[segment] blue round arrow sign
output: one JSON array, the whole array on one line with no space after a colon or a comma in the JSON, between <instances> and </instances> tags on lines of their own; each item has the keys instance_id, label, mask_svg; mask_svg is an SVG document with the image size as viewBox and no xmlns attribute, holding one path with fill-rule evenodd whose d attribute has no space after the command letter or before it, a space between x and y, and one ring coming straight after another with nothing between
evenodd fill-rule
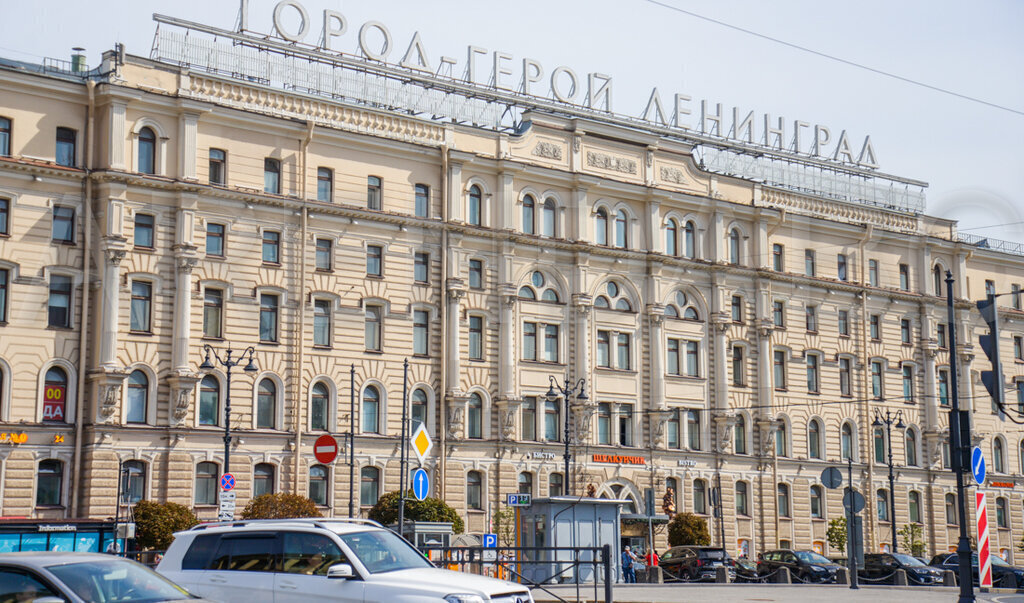
<instances>
[{"instance_id":1,"label":"blue round arrow sign","mask_svg":"<svg viewBox=\"0 0 1024 603\"><path fill-rule=\"evenodd\" d=\"M979 486L984 485L986 474L986 464L982 450L977 446L972 449L971 466L971 471L975 481Z\"/></svg>"},{"instance_id":2,"label":"blue round arrow sign","mask_svg":"<svg viewBox=\"0 0 1024 603\"><path fill-rule=\"evenodd\" d=\"M429 477L427 472L423 469L419 467L413 474L412 478L413 492L416 498L421 501L427 497L429 492Z\"/></svg>"}]
</instances>

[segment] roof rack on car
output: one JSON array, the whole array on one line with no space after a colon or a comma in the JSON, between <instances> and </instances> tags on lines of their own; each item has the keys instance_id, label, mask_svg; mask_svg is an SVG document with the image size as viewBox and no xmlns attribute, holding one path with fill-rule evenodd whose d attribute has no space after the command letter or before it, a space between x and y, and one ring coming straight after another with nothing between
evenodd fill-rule
<instances>
[{"instance_id":1,"label":"roof rack on car","mask_svg":"<svg viewBox=\"0 0 1024 603\"><path fill-rule=\"evenodd\" d=\"M359 518L288 518L286 519L264 519L221 521L198 524L189 529L193 531L225 526L238 527L257 524L298 523L310 524L316 527L326 529L325 523L351 523L365 525L369 525L383 528L384 526L374 520Z\"/></svg>"}]
</instances>

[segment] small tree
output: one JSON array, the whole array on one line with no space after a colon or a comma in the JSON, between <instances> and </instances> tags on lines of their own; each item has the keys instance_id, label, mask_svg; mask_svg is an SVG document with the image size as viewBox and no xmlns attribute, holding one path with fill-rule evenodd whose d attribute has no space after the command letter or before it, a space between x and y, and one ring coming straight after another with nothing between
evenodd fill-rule
<instances>
[{"instance_id":1,"label":"small tree","mask_svg":"<svg viewBox=\"0 0 1024 603\"><path fill-rule=\"evenodd\" d=\"M504 506L493 514L493 526L494 532L497 536L499 546L507 547L511 547L515 546L515 508Z\"/></svg>"},{"instance_id":2,"label":"small tree","mask_svg":"<svg viewBox=\"0 0 1024 603\"><path fill-rule=\"evenodd\" d=\"M277 519L311 517L323 517L314 502L309 498L296 494L277 493L262 495L250 500L240 515L242 519Z\"/></svg>"},{"instance_id":3,"label":"small tree","mask_svg":"<svg viewBox=\"0 0 1024 603\"><path fill-rule=\"evenodd\" d=\"M901 538L902 546L914 556L922 556L925 554L926 544L923 538L923 527L919 524L911 523L904 526L896 532Z\"/></svg>"},{"instance_id":4,"label":"small tree","mask_svg":"<svg viewBox=\"0 0 1024 603\"><path fill-rule=\"evenodd\" d=\"M706 519L691 513L685 512L675 515L668 525L668 541L670 546L693 545L710 545L710 536Z\"/></svg>"},{"instance_id":5,"label":"small tree","mask_svg":"<svg viewBox=\"0 0 1024 603\"><path fill-rule=\"evenodd\" d=\"M845 553L847 538L847 522L845 517L840 517L830 520L826 534L827 539L830 547L836 549L840 552Z\"/></svg>"},{"instance_id":6,"label":"small tree","mask_svg":"<svg viewBox=\"0 0 1024 603\"><path fill-rule=\"evenodd\" d=\"M406 520L434 522L450 522L454 533L461 534L464 529L464 522L456 510L438 498L427 498L422 501L417 500L410 489L406 496L404 516ZM368 517L384 525L391 525L398 522L399 491L394 491L382 495L370 511Z\"/></svg>"},{"instance_id":7,"label":"small tree","mask_svg":"<svg viewBox=\"0 0 1024 603\"><path fill-rule=\"evenodd\" d=\"M145 500L141 500L134 506L134 518L136 526L135 540L138 546L143 549L158 550L166 550L174 539L173 533L188 529L200 523L194 512L187 507L173 502L161 503Z\"/></svg>"}]
</instances>

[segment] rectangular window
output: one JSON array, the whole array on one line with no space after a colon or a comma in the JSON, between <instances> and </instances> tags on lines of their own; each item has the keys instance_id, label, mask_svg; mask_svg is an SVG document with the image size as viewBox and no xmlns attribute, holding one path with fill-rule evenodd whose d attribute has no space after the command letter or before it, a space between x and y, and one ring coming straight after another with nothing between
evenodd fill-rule
<instances>
[{"instance_id":1,"label":"rectangular window","mask_svg":"<svg viewBox=\"0 0 1024 603\"><path fill-rule=\"evenodd\" d=\"M70 320L71 312L72 280L70 276L56 275L51 275L50 280L48 306L48 325L52 327L67 328L71 326Z\"/></svg>"},{"instance_id":2,"label":"rectangular window","mask_svg":"<svg viewBox=\"0 0 1024 603\"><path fill-rule=\"evenodd\" d=\"M427 283L429 280L429 276L430 258L429 253L421 252L416 252L414 255L414 280L419 283Z\"/></svg>"},{"instance_id":3,"label":"rectangular window","mask_svg":"<svg viewBox=\"0 0 1024 603\"><path fill-rule=\"evenodd\" d=\"M413 339L414 355L427 356L429 353L429 340L428 336L429 330L429 312L425 310L415 310L413 318Z\"/></svg>"},{"instance_id":4,"label":"rectangular window","mask_svg":"<svg viewBox=\"0 0 1024 603\"><path fill-rule=\"evenodd\" d=\"M154 216L147 214L137 213L134 220L133 243L135 248L153 249L155 236L155 220Z\"/></svg>"},{"instance_id":5,"label":"rectangular window","mask_svg":"<svg viewBox=\"0 0 1024 603\"><path fill-rule=\"evenodd\" d=\"M315 346L328 347L331 345L331 302L328 300L315 300L314 305L313 338L313 343Z\"/></svg>"},{"instance_id":6,"label":"rectangular window","mask_svg":"<svg viewBox=\"0 0 1024 603\"><path fill-rule=\"evenodd\" d=\"M995 284L993 280L985 280L985 291L986 295L994 295L996 291Z\"/></svg>"},{"instance_id":7,"label":"rectangular window","mask_svg":"<svg viewBox=\"0 0 1024 603\"><path fill-rule=\"evenodd\" d=\"M633 406L630 404L619 404L617 407L618 445L629 447L633 446Z\"/></svg>"},{"instance_id":8,"label":"rectangular window","mask_svg":"<svg viewBox=\"0 0 1024 603\"><path fill-rule=\"evenodd\" d=\"M785 309L784 302L780 301L773 301L773 323L776 328L785 328Z\"/></svg>"},{"instance_id":9,"label":"rectangular window","mask_svg":"<svg viewBox=\"0 0 1024 603\"><path fill-rule=\"evenodd\" d=\"M527 322L523 324L523 360L537 360L537 323Z\"/></svg>"},{"instance_id":10,"label":"rectangular window","mask_svg":"<svg viewBox=\"0 0 1024 603\"><path fill-rule=\"evenodd\" d=\"M152 296L152 284L144 281L132 281L131 292L130 321L130 330L134 332L150 332L151 327L150 324Z\"/></svg>"},{"instance_id":11,"label":"rectangular window","mask_svg":"<svg viewBox=\"0 0 1024 603\"><path fill-rule=\"evenodd\" d=\"M319 271L330 271L332 268L333 244L330 239L321 238L317 238L315 248L315 268Z\"/></svg>"},{"instance_id":12,"label":"rectangular window","mask_svg":"<svg viewBox=\"0 0 1024 603\"><path fill-rule=\"evenodd\" d=\"M382 191L381 178L374 176L369 176L367 180L367 208L373 210L378 210L382 209Z\"/></svg>"},{"instance_id":13,"label":"rectangular window","mask_svg":"<svg viewBox=\"0 0 1024 603\"><path fill-rule=\"evenodd\" d=\"M805 307L806 322L806 330L809 332L818 332L817 307L815 306L809 305Z\"/></svg>"},{"instance_id":14,"label":"rectangular window","mask_svg":"<svg viewBox=\"0 0 1024 603\"><path fill-rule=\"evenodd\" d=\"M942 349L948 348L946 333L946 324L941 323L937 325L937 346Z\"/></svg>"},{"instance_id":15,"label":"rectangular window","mask_svg":"<svg viewBox=\"0 0 1024 603\"><path fill-rule=\"evenodd\" d=\"M610 445L612 440L611 431L611 404L607 403L600 403L598 406L598 445Z\"/></svg>"},{"instance_id":16,"label":"rectangular window","mask_svg":"<svg viewBox=\"0 0 1024 603\"><path fill-rule=\"evenodd\" d=\"M382 323L383 307L375 305L369 305L366 307L364 341L366 351L381 351L382 327Z\"/></svg>"},{"instance_id":17,"label":"rectangular window","mask_svg":"<svg viewBox=\"0 0 1024 603\"><path fill-rule=\"evenodd\" d=\"M483 360L483 317L479 316L469 316L469 343L468 350L469 358L475 360Z\"/></svg>"},{"instance_id":18,"label":"rectangular window","mask_svg":"<svg viewBox=\"0 0 1024 603\"><path fill-rule=\"evenodd\" d=\"M880 330L880 315L871 315L869 318L869 324L870 338L877 341L881 339Z\"/></svg>"},{"instance_id":19,"label":"rectangular window","mask_svg":"<svg viewBox=\"0 0 1024 603\"><path fill-rule=\"evenodd\" d=\"M610 331L597 331L597 366L599 367L610 368Z\"/></svg>"},{"instance_id":20,"label":"rectangular window","mask_svg":"<svg viewBox=\"0 0 1024 603\"><path fill-rule=\"evenodd\" d=\"M281 164L280 160L272 158L265 158L264 163L264 191L267 193L280 194L281 190Z\"/></svg>"},{"instance_id":21,"label":"rectangular window","mask_svg":"<svg viewBox=\"0 0 1024 603\"><path fill-rule=\"evenodd\" d=\"M839 365L840 387L840 395L847 397L852 395L851 384L851 360L848 358L839 358Z\"/></svg>"},{"instance_id":22,"label":"rectangular window","mask_svg":"<svg viewBox=\"0 0 1024 603\"><path fill-rule=\"evenodd\" d=\"M277 342L278 338L278 319L279 299L277 295L269 294L260 294L260 311L259 338L261 342Z\"/></svg>"},{"instance_id":23,"label":"rectangular window","mask_svg":"<svg viewBox=\"0 0 1024 603\"><path fill-rule=\"evenodd\" d=\"M743 318L742 297L738 296L732 296L731 301L731 318L734 323L743 323Z\"/></svg>"},{"instance_id":24,"label":"rectangular window","mask_svg":"<svg viewBox=\"0 0 1024 603\"><path fill-rule=\"evenodd\" d=\"M9 271L5 269L0 269L0 323L5 323L7 320L7 307L8 293Z\"/></svg>"},{"instance_id":25,"label":"rectangular window","mask_svg":"<svg viewBox=\"0 0 1024 603\"><path fill-rule=\"evenodd\" d=\"M909 291L910 287L910 278L909 265L905 264L899 264L899 277L900 289L904 291Z\"/></svg>"},{"instance_id":26,"label":"rectangular window","mask_svg":"<svg viewBox=\"0 0 1024 603\"><path fill-rule=\"evenodd\" d=\"M367 248L366 271L368 276L374 276L378 277L382 276L382 267L383 249L381 246L373 245L368 245Z\"/></svg>"},{"instance_id":27,"label":"rectangular window","mask_svg":"<svg viewBox=\"0 0 1024 603\"><path fill-rule=\"evenodd\" d=\"M522 432L522 439L526 441L536 441L536 426L537 398L529 396L524 398L521 408Z\"/></svg>"},{"instance_id":28,"label":"rectangular window","mask_svg":"<svg viewBox=\"0 0 1024 603\"><path fill-rule=\"evenodd\" d=\"M325 167L319 167L317 170L317 200L323 202L332 202L333 198L333 170Z\"/></svg>"},{"instance_id":29,"label":"rectangular window","mask_svg":"<svg viewBox=\"0 0 1024 603\"><path fill-rule=\"evenodd\" d=\"M913 378L914 376L913 367L909 366L904 366L902 369L902 376L903 394L904 402L911 403L914 401L914 387Z\"/></svg>"},{"instance_id":30,"label":"rectangular window","mask_svg":"<svg viewBox=\"0 0 1024 603\"><path fill-rule=\"evenodd\" d=\"M53 209L52 238L53 242L66 243L73 243L75 231L75 209L70 207L57 205Z\"/></svg>"},{"instance_id":31,"label":"rectangular window","mask_svg":"<svg viewBox=\"0 0 1024 603\"><path fill-rule=\"evenodd\" d=\"M207 255L221 257L225 256L225 225L208 222L207 225L205 246Z\"/></svg>"},{"instance_id":32,"label":"rectangular window","mask_svg":"<svg viewBox=\"0 0 1024 603\"><path fill-rule=\"evenodd\" d=\"M10 234L9 230L10 218L10 200L5 198L0 198L0 235L6 235Z\"/></svg>"},{"instance_id":33,"label":"rectangular window","mask_svg":"<svg viewBox=\"0 0 1024 603\"><path fill-rule=\"evenodd\" d=\"M1013 336L1014 350L1014 359L1020 361L1024 361L1024 339L1020 336Z\"/></svg>"},{"instance_id":34,"label":"rectangular window","mask_svg":"<svg viewBox=\"0 0 1024 603\"><path fill-rule=\"evenodd\" d=\"M58 165L72 167L76 166L76 131L65 127L58 127L56 130L56 139L55 160Z\"/></svg>"},{"instance_id":35,"label":"rectangular window","mask_svg":"<svg viewBox=\"0 0 1024 603\"><path fill-rule=\"evenodd\" d=\"M772 249L772 253L773 271L782 272L784 267L784 249L782 244L773 244Z\"/></svg>"},{"instance_id":36,"label":"rectangular window","mask_svg":"<svg viewBox=\"0 0 1024 603\"><path fill-rule=\"evenodd\" d=\"M685 344L685 366L686 376L691 377L700 377L699 343L696 341L687 341Z\"/></svg>"},{"instance_id":37,"label":"rectangular window","mask_svg":"<svg viewBox=\"0 0 1024 603\"><path fill-rule=\"evenodd\" d=\"M429 218L429 187L424 184L416 184L414 188L415 192L415 205L414 209L416 217Z\"/></svg>"},{"instance_id":38,"label":"rectangular window","mask_svg":"<svg viewBox=\"0 0 1024 603\"><path fill-rule=\"evenodd\" d=\"M560 421L559 402L545 401L544 406L544 436L546 441L559 441L559 425Z\"/></svg>"},{"instance_id":39,"label":"rectangular window","mask_svg":"<svg viewBox=\"0 0 1024 603\"><path fill-rule=\"evenodd\" d=\"M631 367L631 339L629 334L621 333L617 335L617 363L616 368L623 370L629 370Z\"/></svg>"},{"instance_id":40,"label":"rectangular window","mask_svg":"<svg viewBox=\"0 0 1024 603\"><path fill-rule=\"evenodd\" d=\"M873 287L879 287L879 274L878 261L872 258L869 262L869 285Z\"/></svg>"},{"instance_id":41,"label":"rectangular window","mask_svg":"<svg viewBox=\"0 0 1024 603\"><path fill-rule=\"evenodd\" d=\"M262 236L262 262L272 264L280 264L280 233L275 231L268 230L264 230Z\"/></svg>"},{"instance_id":42,"label":"rectangular window","mask_svg":"<svg viewBox=\"0 0 1024 603\"><path fill-rule=\"evenodd\" d=\"M848 281L848 265L847 256L844 254L837 254L837 276L838 280L843 281Z\"/></svg>"},{"instance_id":43,"label":"rectangular window","mask_svg":"<svg viewBox=\"0 0 1024 603\"><path fill-rule=\"evenodd\" d=\"M666 361L667 373L671 375L681 375L680 354L680 341L677 339L668 339L667 344L667 356Z\"/></svg>"},{"instance_id":44,"label":"rectangular window","mask_svg":"<svg viewBox=\"0 0 1024 603\"><path fill-rule=\"evenodd\" d=\"M816 264L815 251L808 248L805 252L805 275L811 277L816 276Z\"/></svg>"},{"instance_id":45,"label":"rectangular window","mask_svg":"<svg viewBox=\"0 0 1024 603\"><path fill-rule=\"evenodd\" d=\"M549 362L557 363L559 359L558 341L559 339L559 327L556 325L545 325L544 330L544 361Z\"/></svg>"},{"instance_id":46,"label":"rectangular window","mask_svg":"<svg viewBox=\"0 0 1024 603\"><path fill-rule=\"evenodd\" d=\"M208 161L209 167L209 180L210 184L222 185L226 184L226 151L219 149L211 148L209 151Z\"/></svg>"},{"instance_id":47,"label":"rectangular window","mask_svg":"<svg viewBox=\"0 0 1024 603\"><path fill-rule=\"evenodd\" d=\"M1018 284L1011 284L1011 298L1012 308L1016 310L1022 310L1021 295L1021 286ZM6 232L6 230L0 227L0 232Z\"/></svg>"},{"instance_id":48,"label":"rectangular window","mask_svg":"<svg viewBox=\"0 0 1024 603\"><path fill-rule=\"evenodd\" d=\"M911 345L911 325L909 319L904 318L900 320L901 336L901 343L905 345Z\"/></svg>"},{"instance_id":49,"label":"rectangular window","mask_svg":"<svg viewBox=\"0 0 1024 603\"><path fill-rule=\"evenodd\" d=\"M4 118L0 118L0 156L9 156L11 148L11 141L12 123L10 119Z\"/></svg>"},{"instance_id":50,"label":"rectangular window","mask_svg":"<svg viewBox=\"0 0 1024 603\"><path fill-rule=\"evenodd\" d=\"M948 369L938 369L938 396L940 405L947 406L950 404L949 391L949 373Z\"/></svg>"},{"instance_id":51,"label":"rectangular window","mask_svg":"<svg viewBox=\"0 0 1024 603\"><path fill-rule=\"evenodd\" d=\"M681 449L681 436L679 412L676 410L669 415L666 432L667 446L670 449Z\"/></svg>"},{"instance_id":52,"label":"rectangular window","mask_svg":"<svg viewBox=\"0 0 1024 603\"><path fill-rule=\"evenodd\" d=\"M206 288L204 294L203 323L203 337L218 338L222 337L223 295L223 291L219 289Z\"/></svg>"},{"instance_id":53,"label":"rectangular window","mask_svg":"<svg viewBox=\"0 0 1024 603\"><path fill-rule=\"evenodd\" d=\"M480 260L474 259L469 261L469 287L472 289L483 289L483 262Z\"/></svg>"},{"instance_id":54,"label":"rectangular window","mask_svg":"<svg viewBox=\"0 0 1024 603\"><path fill-rule=\"evenodd\" d=\"M786 360L785 356L786 352L781 350L776 350L773 355L774 381L774 388L777 390L785 390L787 386L786 383Z\"/></svg>"},{"instance_id":55,"label":"rectangular window","mask_svg":"<svg viewBox=\"0 0 1024 603\"><path fill-rule=\"evenodd\" d=\"M745 385L744 352L743 346L739 345L734 345L732 351L732 380L734 386L742 387Z\"/></svg>"},{"instance_id":56,"label":"rectangular window","mask_svg":"<svg viewBox=\"0 0 1024 603\"><path fill-rule=\"evenodd\" d=\"M880 361L871 361L870 366L872 394L874 399L883 399L884 392L883 387L883 380L882 365Z\"/></svg>"},{"instance_id":57,"label":"rectangular window","mask_svg":"<svg viewBox=\"0 0 1024 603\"><path fill-rule=\"evenodd\" d=\"M818 355L814 354L807 354L806 357L807 379L807 388L809 393L820 393L820 378L819 373L820 359Z\"/></svg>"},{"instance_id":58,"label":"rectangular window","mask_svg":"<svg viewBox=\"0 0 1024 603\"><path fill-rule=\"evenodd\" d=\"M848 337L850 335L849 328L849 314L847 310L839 310L838 315L838 330L840 336Z\"/></svg>"}]
</instances>

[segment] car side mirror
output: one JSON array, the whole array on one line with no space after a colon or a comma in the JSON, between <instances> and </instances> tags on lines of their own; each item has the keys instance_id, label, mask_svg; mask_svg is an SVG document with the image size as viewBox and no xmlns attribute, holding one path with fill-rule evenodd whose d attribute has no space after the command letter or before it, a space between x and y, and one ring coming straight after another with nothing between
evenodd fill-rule
<instances>
[{"instance_id":1,"label":"car side mirror","mask_svg":"<svg viewBox=\"0 0 1024 603\"><path fill-rule=\"evenodd\" d=\"M327 571L327 579L349 579L354 577L354 572L353 567L349 564L344 563L331 566Z\"/></svg>"}]
</instances>

